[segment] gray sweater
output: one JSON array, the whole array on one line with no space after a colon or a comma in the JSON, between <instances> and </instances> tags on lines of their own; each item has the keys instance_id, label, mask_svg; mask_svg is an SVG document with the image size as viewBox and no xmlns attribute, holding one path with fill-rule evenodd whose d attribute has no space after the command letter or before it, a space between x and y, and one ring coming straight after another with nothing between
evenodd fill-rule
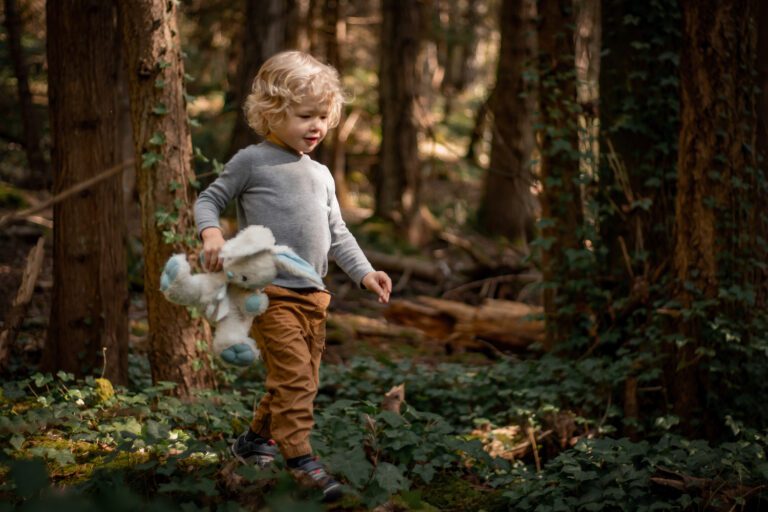
<instances>
[{"instance_id":1,"label":"gray sweater","mask_svg":"<svg viewBox=\"0 0 768 512\"><path fill-rule=\"evenodd\" d=\"M197 199L194 210L198 233L209 227L219 227L219 217L229 201L236 199L239 229L254 224L261 224L271 229L278 245L287 245L315 268L319 275L326 276L329 254L358 286L363 277L374 270L343 221L335 192L335 184L328 168L314 161L307 155L300 156L269 142L262 142L239 151L226 165L222 173ZM288 288L304 288L313 287L311 282L294 276L278 275L273 284Z\"/></svg>"}]
</instances>

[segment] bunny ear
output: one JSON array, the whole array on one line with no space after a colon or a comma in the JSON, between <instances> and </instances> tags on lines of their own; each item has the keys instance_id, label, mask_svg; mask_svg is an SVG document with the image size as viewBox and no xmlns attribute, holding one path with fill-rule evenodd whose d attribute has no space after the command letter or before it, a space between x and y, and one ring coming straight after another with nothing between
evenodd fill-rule
<instances>
[{"instance_id":1,"label":"bunny ear","mask_svg":"<svg viewBox=\"0 0 768 512\"><path fill-rule=\"evenodd\" d=\"M275 262L278 269L279 270L292 275L305 278L309 280L321 289L326 289L321 277L310 264L299 256L292 250L285 246L277 246L272 249L275 258Z\"/></svg>"},{"instance_id":2,"label":"bunny ear","mask_svg":"<svg viewBox=\"0 0 768 512\"><path fill-rule=\"evenodd\" d=\"M249 256L269 249L275 244L275 240L271 231L266 227L259 225L252 225L243 229L233 238L226 242L220 252L220 257L224 259L230 259L232 260Z\"/></svg>"}]
</instances>

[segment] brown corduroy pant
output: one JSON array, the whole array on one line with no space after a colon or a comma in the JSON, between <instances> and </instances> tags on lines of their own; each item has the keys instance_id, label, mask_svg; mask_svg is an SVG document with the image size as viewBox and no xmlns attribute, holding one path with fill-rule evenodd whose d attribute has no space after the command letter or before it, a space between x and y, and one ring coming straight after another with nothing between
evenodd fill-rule
<instances>
[{"instance_id":1,"label":"brown corduroy pant","mask_svg":"<svg viewBox=\"0 0 768 512\"><path fill-rule=\"evenodd\" d=\"M310 454L312 449L308 439L314 423L313 412L313 402L318 390L320 360L325 347L325 325L330 296L326 291L299 291L269 285L265 290L270 302L266 312L255 318L251 334L256 341L267 370L266 393L254 411L251 430L265 438L273 438L277 443L284 457L289 458Z\"/></svg>"}]
</instances>

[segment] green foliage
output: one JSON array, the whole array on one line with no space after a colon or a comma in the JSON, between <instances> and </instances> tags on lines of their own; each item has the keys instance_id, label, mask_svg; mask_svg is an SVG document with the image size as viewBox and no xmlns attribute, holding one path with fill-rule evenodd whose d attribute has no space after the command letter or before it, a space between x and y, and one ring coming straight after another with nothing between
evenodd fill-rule
<instances>
[{"instance_id":1,"label":"green foliage","mask_svg":"<svg viewBox=\"0 0 768 512\"><path fill-rule=\"evenodd\" d=\"M514 482L504 494L515 510L548 511L578 511L625 510L636 511L720 509L745 504L747 496L758 489L768 476L768 465L766 461L767 437L751 431L732 442L714 448L703 441L692 441L676 435L665 435L655 443L631 441L627 439L601 439L580 441L573 449L558 455L539 475L525 468L519 471ZM698 478L697 485L689 485L677 492L667 485L693 475Z\"/></svg>"},{"instance_id":2,"label":"green foliage","mask_svg":"<svg viewBox=\"0 0 768 512\"><path fill-rule=\"evenodd\" d=\"M568 367L564 361L547 357L539 363L506 361L490 366L387 364L358 358L348 366L325 366L312 440L316 451L349 490L342 507L370 509L389 500L406 510L551 510L641 510L702 508L707 500L764 499L756 485L767 477L768 432L760 432L729 418L729 441L718 446L686 439L674 433L649 433L648 441L632 442L626 439L587 439L545 461L540 475L523 463L491 458L467 432L484 417L502 425L522 419L538 425L553 408L575 407L584 414L583 422L594 424L595 414L603 415L604 426L591 432L605 433L621 423L616 410L594 389L610 390L623 370L618 366L586 360ZM4 382L0 410L0 479L0 498L24 511L56 506L85 510L146 508L151 510L208 509L238 510L267 505L274 510L316 506L317 494L296 488L280 460L270 471L232 465L227 449L232 438L248 427L253 403L263 392L260 371L231 378L231 389L201 392L190 402L167 395L173 383L160 383L131 390L117 387L113 396L104 396L94 378L78 381L62 371L55 376L37 373L26 379ZM409 398L400 415L379 409L375 404L390 384L405 381ZM710 482L722 491L710 496L695 486L682 493L654 482L651 478L677 478L678 474ZM233 488L227 467L243 481ZM660 418L659 426L674 424L674 418Z\"/></svg>"}]
</instances>

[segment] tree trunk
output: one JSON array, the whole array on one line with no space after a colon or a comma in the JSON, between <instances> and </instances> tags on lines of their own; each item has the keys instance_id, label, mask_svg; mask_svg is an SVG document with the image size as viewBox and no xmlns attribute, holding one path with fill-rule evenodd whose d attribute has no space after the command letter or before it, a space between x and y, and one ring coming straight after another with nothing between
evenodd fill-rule
<instances>
[{"instance_id":1,"label":"tree trunk","mask_svg":"<svg viewBox=\"0 0 768 512\"><path fill-rule=\"evenodd\" d=\"M421 6L407 2L385 1L382 5L382 22L379 85L379 107L381 115L382 136L379 163L374 174L376 206L375 215L395 221L408 231L419 209L421 190L420 164L418 150L418 133L417 106L420 83L417 62L420 50Z\"/></svg>"},{"instance_id":2,"label":"tree trunk","mask_svg":"<svg viewBox=\"0 0 768 512\"><path fill-rule=\"evenodd\" d=\"M327 0L316 8L318 30L315 39L312 55L329 64L343 74L343 68L340 45L338 39L338 30L343 0ZM313 159L327 166L333 172L335 178L334 160L336 156L335 149L337 142L338 128L329 131L324 142L314 150ZM340 122L343 123L343 108Z\"/></svg>"},{"instance_id":3,"label":"tree trunk","mask_svg":"<svg viewBox=\"0 0 768 512\"><path fill-rule=\"evenodd\" d=\"M578 150L576 88L573 36L573 6L570 0L552 0L541 4L539 39L540 98L542 122L540 168L542 187L541 200L543 228L542 237L550 243L542 251L542 272L544 281L556 284L556 288L545 288L543 297L547 327L546 348L551 348L568 338L576 326L576 314L561 311L560 305L569 304L578 311L578 298L573 292L569 298L568 285L575 282L577 277L572 261L567 257L567 251L581 251L582 198L579 180L579 154Z\"/></svg>"},{"instance_id":4,"label":"tree trunk","mask_svg":"<svg viewBox=\"0 0 768 512\"><path fill-rule=\"evenodd\" d=\"M47 188L51 182L49 171L42 151L40 124L33 105L29 85L28 72L21 42L22 25L17 7L16 0L4 0L4 15L8 41L8 49L17 81L17 87L23 131L23 143L30 169L28 184L35 188Z\"/></svg>"},{"instance_id":5,"label":"tree trunk","mask_svg":"<svg viewBox=\"0 0 768 512\"><path fill-rule=\"evenodd\" d=\"M125 221L121 177L117 175L54 206L54 283L50 324L44 364L49 370L63 370L79 376L99 374L105 365L105 376L116 383L127 383L128 327L127 323L128 297L125 251ZM47 2L47 46L49 69L49 98L53 139L54 195L123 162L114 115L118 108L117 60L113 56L118 52L114 6L99 0L62 0Z\"/></svg>"},{"instance_id":6,"label":"tree trunk","mask_svg":"<svg viewBox=\"0 0 768 512\"><path fill-rule=\"evenodd\" d=\"M721 299L700 314L694 314L680 322L679 329L687 342L677 353L677 370L673 390L674 411L689 428L702 410L706 383L697 349L703 345L704 325L717 315L724 315L744 326L754 306L748 300L720 294L736 286L745 291L757 288L765 289L766 276L753 261L766 262L766 252L760 241L765 232L765 206L768 199L764 186L764 173L755 172L756 106L755 79L752 75L756 65L756 33L754 26L758 1L683 0L684 35L680 69L681 91L681 128L679 142L677 193L675 222L676 238L673 262L678 285L677 295L683 309L690 309L695 301Z\"/></svg>"},{"instance_id":7,"label":"tree trunk","mask_svg":"<svg viewBox=\"0 0 768 512\"><path fill-rule=\"evenodd\" d=\"M681 24L678 0L665 0L651 5L630 0L602 0L603 52L599 81L600 150L601 156L599 195L603 203L611 202L617 207L605 208L599 228L601 238L608 249L603 274L619 283L626 283L626 294L635 285L633 278L648 281L660 266L667 263L674 246L673 230L677 148L675 140L679 135L679 115L678 64ZM625 261L622 242L631 261L629 269ZM648 207L637 207L645 201Z\"/></svg>"},{"instance_id":8,"label":"tree trunk","mask_svg":"<svg viewBox=\"0 0 768 512\"><path fill-rule=\"evenodd\" d=\"M533 180L532 163L535 144L533 127L536 108L535 88L530 80L531 73L525 73L535 64L536 52L536 0L503 0L501 8L501 42L497 72L496 90L505 92L493 96L492 109L492 137L490 166L486 175L479 223L490 233L505 236L513 241L518 241L525 245L532 228L535 211L535 201L531 192Z\"/></svg>"},{"instance_id":9,"label":"tree trunk","mask_svg":"<svg viewBox=\"0 0 768 512\"><path fill-rule=\"evenodd\" d=\"M757 139L756 144L759 167L764 174L768 168L768 3L759 1L757 23L758 36L757 57L758 85L759 89L757 111ZM765 308L768 303L768 290L764 287L757 289L756 304L758 308ZM763 215L762 220L758 219L764 227L768 225L768 221ZM759 233L767 233L767 228L755 230Z\"/></svg>"},{"instance_id":10,"label":"tree trunk","mask_svg":"<svg viewBox=\"0 0 768 512\"><path fill-rule=\"evenodd\" d=\"M142 225L145 269L144 282L149 324L150 362L154 381L172 381L178 384L177 393L186 397L194 388L209 387L213 384L213 374L207 361L210 351L210 334L201 320L192 318L185 308L170 304L159 291L161 271L168 258L174 253L187 252L197 239L192 216L192 190L190 186L192 146L183 93L184 68L181 53L176 3L159 0L120 0L119 5L123 39L126 43L126 61L131 101L132 122L137 166L138 189L142 211Z\"/></svg>"},{"instance_id":11,"label":"tree trunk","mask_svg":"<svg viewBox=\"0 0 768 512\"><path fill-rule=\"evenodd\" d=\"M289 10L286 0L269 0L265 2L260 0L247 0L243 29L243 37L242 60L239 65L239 73L232 97L232 101L236 106L237 114L227 154L227 160L241 149L260 140L259 136L248 126L242 109L245 99L250 93L253 80L260 67L268 58L282 50L286 49L287 31L286 23Z\"/></svg>"}]
</instances>

